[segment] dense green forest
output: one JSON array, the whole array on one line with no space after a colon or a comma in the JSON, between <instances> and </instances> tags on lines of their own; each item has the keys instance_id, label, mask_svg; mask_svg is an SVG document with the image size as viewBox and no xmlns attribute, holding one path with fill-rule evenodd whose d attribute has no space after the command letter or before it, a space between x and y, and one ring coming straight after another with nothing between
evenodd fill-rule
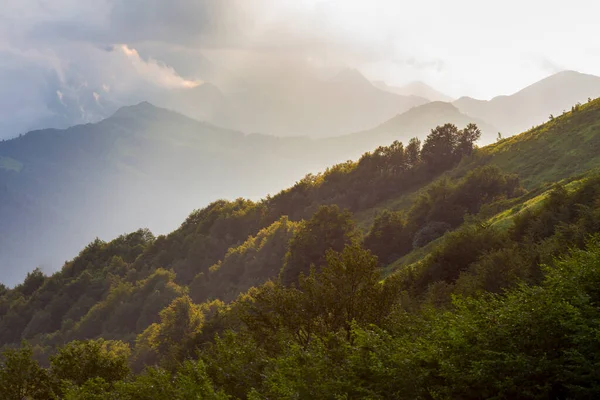
<instances>
[{"instance_id":1,"label":"dense green forest","mask_svg":"<svg viewBox=\"0 0 600 400\"><path fill-rule=\"evenodd\" d=\"M294 186L262 201L220 200L192 213L176 232L158 238L145 229L105 242L96 239L52 277L34 269L22 283L12 288L0 286L0 343L3 347L0 375L1 399L272 399L279 398L368 399L598 398L600 391L598 330L600 322L600 177L595 170L600 164L600 100L594 100L525 133L480 149L474 146L481 133L475 124L460 129L450 123L433 129L424 141L397 142L363 155L358 161L339 164L318 175L308 175Z\"/></svg>"}]
</instances>

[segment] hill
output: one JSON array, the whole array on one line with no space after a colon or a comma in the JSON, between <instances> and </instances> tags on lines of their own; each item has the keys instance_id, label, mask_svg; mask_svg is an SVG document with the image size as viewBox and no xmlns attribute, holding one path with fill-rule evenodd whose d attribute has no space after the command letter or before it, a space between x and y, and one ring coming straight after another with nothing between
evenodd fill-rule
<instances>
[{"instance_id":1,"label":"hill","mask_svg":"<svg viewBox=\"0 0 600 400\"><path fill-rule=\"evenodd\" d=\"M448 123L461 127L471 123L476 123L482 132L480 143L488 144L496 140L498 130L484 121L462 114L453 104L442 102L432 102L411 109L388 120L374 128L334 138L325 139L325 142L335 142L340 146L346 146L350 149L369 149L398 140L406 144L413 136L423 140L427 132L434 127Z\"/></svg>"},{"instance_id":2,"label":"hill","mask_svg":"<svg viewBox=\"0 0 600 400\"><path fill-rule=\"evenodd\" d=\"M173 230L189 212L215 198L260 197L293 183L310 171L316 171L345 157L342 151L322 146L306 138L291 138L285 139L262 135L249 135L200 122L146 103L117 110L113 116L96 124L79 125L65 130L48 130L34 131L17 138L0 143L0 189L2 196L0 215L3 231L0 237L0 280L10 285L20 280L31 267L41 265L46 271L53 271L95 237L111 238L144 225L159 233Z\"/></svg>"},{"instance_id":3,"label":"hill","mask_svg":"<svg viewBox=\"0 0 600 400\"><path fill-rule=\"evenodd\" d=\"M406 143L413 135L423 139L430 127L450 121L464 127L470 121L449 104L436 103L412 110L373 130L331 139L285 138L256 134L247 135L190 119L180 114L145 103L121 108L111 117L98 123L77 126L64 130L45 130L31 132L18 138L0 143L0 179L4 200L0 208L0 213L5 231L0 240L0 281L9 284L16 282L33 266L40 266L47 272L53 271L95 237L109 239L144 226L160 234L174 229L190 210L206 205L211 199L245 197L258 198L286 187L310 172L322 170L331 164L358 157L368 150L400 139ZM204 85L197 89L199 94L217 102L223 100L223 94L215 87ZM485 132L494 130L480 123ZM365 79L353 72L355 80ZM363 80L361 85L369 87L370 82Z\"/></svg>"},{"instance_id":4,"label":"hill","mask_svg":"<svg viewBox=\"0 0 600 400\"><path fill-rule=\"evenodd\" d=\"M585 103L590 98L597 98L600 94L600 77L571 71L563 71L533 84L509 96L499 96L487 101L464 97L457 100L453 103L460 111L472 117L481 119L490 123L500 129L501 133L506 137L523 131L547 121L550 115L559 115L563 112L570 110L571 106L577 103Z\"/></svg>"},{"instance_id":5,"label":"hill","mask_svg":"<svg viewBox=\"0 0 600 400\"><path fill-rule=\"evenodd\" d=\"M600 230L600 177L593 170L599 164L600 99L581 105L536 129L480 149L473 147L478 135L476 127L437 126L419 145L394 143L363 155L358 161L338 164L317 175L308 175L290 188L261 200L218 201L192 213L176 231L158 238L143 229L107 242L95 240L51 277L34 270L15 289L0 288L0 344L11 345L24 339L36 346L4 351L2 370L29 368L48 378L28 381L28 389L84 398L100 391L124 398L154 398L157 388L183 399L183 393L204 393L215 398L289 397L426 398L436 392L443 398L517 397L532 398L596 396L598 296L597 284L600 279L600 247L596 235ZM358 230L353 216L381 208L365 233ZM382 209L384 205L405 198L411 199L403 210ZM17 161L4 160L7 169L25 171ZM559 167L573 156L583 160L567 169ZM39 367L32 354L50 369ZM157 366L137 374L144 366Z\"/></svg>"},{"instance_id":6,"label":"hill","mask_svg":"<svg viewBox=\"0 0 600 400\"><path fill-rule=\"evenodd\" d=\"M595 100L582 105L577 105L569 109L570 111L542 125L515 136L502 140L483 149L482 156L488 162L499 166L504 170L518 173L529 188L536 187L543 183L554 182L600 167L600 161L597 156L600 146L600 111L599 102Z\"/></svg>"}]
</instances>

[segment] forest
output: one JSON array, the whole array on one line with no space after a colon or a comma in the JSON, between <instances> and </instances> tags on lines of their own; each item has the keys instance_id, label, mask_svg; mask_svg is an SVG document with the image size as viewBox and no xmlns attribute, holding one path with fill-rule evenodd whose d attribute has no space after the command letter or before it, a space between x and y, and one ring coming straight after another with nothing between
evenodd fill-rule
<instances>
[{"instance_id":1,"label":"forest","mask_svg":"<svg viewBox=\"0 0 600 400\"><path fill-rule=\"evenodd\" d=\"M156 237L145 228L108 242L95 240L51 277L33 269L22 283L12 288L0 286L0 399L142 399L545 399L598 398L600 394L600 199L600 99L591 101L522 134L479 149L476 144L482 132L473 123L461 128L448 124L433 128L424 141L397 142L298 181L294 186L256 202L243 199L217 201L192 213L174 233ZM570 168L552 169L563 162Z\"/></svg>"}]
</instances>

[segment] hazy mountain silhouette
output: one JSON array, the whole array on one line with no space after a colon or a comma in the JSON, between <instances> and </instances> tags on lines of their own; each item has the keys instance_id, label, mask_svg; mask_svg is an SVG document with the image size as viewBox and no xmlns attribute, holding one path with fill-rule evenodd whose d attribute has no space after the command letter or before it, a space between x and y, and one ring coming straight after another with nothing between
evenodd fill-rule
<instances>
[{"instance_id":1,"label":"hazy mountain silhouette","mask_svg":"<svg viewBox=\"0 0 600 400\"><path fill-rule=\"evenodd\" d=\"M569 110L577 102L585 103L588 98L595 98L600 96L600 77L572 71L564 71L548 77L525 88L514 94L507 96L498 96L489 101L479 100L468 97L463 97L452 103L462 112L473 117L482 119L494 125L506 136L519 133L548 120L550 114L557 115Z\"/></svg>"},{"instance_id":2,"label":"hazy mountain silhouette","mask_svg":"<svg viewBox=\"0 0 600 400\"><path fill-rule=\"evenodd\" d=\"M0 237L0 281L11 284L39 265L54 270L96 236L107 239L145 225L158 233L173 229L190 211L218 198L233 198L244 195L256 198L285 187L309 172L323 168L331 157L324 149L322 153L313 151L313 141L300 138L285 139L262 135L249 135L212 126L154 106L147 102L134 106L121 108L111 117L95 124L80 125L63 130L49 129L30 132L17 138L0 143L0 219L2 226Z\"/></svg>"},{"instance_id":3,"label":"hazy mountain silhouette","mask_svg":"<svg viewBox=\"0 0 600 400\"><path fill-rule=\"evenodd\" d=\"M400 87L390 86L382 81L376 81L372 84L380 89L403 96L416 96L428 99L430 101L439 101L450 102L454 100L454 99L440 92L421 81L414 81L405 85Z\"/></svg>"},{"instance_id":4,"label":"hazy mountain silhouette","mask_svg":"<svg viewBox=\"0 0 600 400\"><path fill-rule=\"evenodd\" d=\"M52 129L33 131L14 139L0 142L0 216L3 230L0 234L0 282L11 284L23 278L24 273L39 265L51 271L97 236L106 239L144 226L157 233L171 231L190 211L218 198L231 199L242 196L256 199L290 185L310 172L317 172L331 164L345 160L393 140L393 135L362 139L358 134L350 140L343 138L314 140L306 137L284 138L260 134L247 134L214 126L153 105L147 102L121 108L110 117L98 123L81 125L62 130ZM195 91L210 101L223 99L216 87L206 86ZM427 125L420 133L425 136L431 126Z\"/></svg>"},{"instance_id":5,"label":"hazy mountain silhouette","mask_svg":"<svg viewBox=\"0 0 600 400\"><path fill-rule=\"evenodd\" d=\"M431 129L446 123L451 123L461 128L470 123L476 123L483 133L479 144L488 144L495 141L497 137L497 129L484 121L462 114L452 103L440 102L431 102L414 108L387 121L372 129L358 132L336 138L326 139L332 142L336 142L338 147L346 147L350 153L353 149L368 149L397 140L406 144L413 136L423 140ZM354 158L359 154L353 153Z\"/></svg>"},{"instance_id":6,"label":"hazy mountain silhouette","mask_svg":"<svg viewBox=\"0 0 600 400\"><path fill-rule=\"evenodd\" d=\"M328 80L320 79L308 71L299 68L282 71L276 71L265 80L252 82L241 87L238 91L227 94L227 102L210 121L218 125L247 132L258 132L283 136L291 136L304 135L314 137L322 137L340 135L345 133L369 128L411 108L429 101L417 96L401 96L376 88L356 70L342 70L339 74ZM189 114L194 117L198 115Z\"/></svg>"}]
</instances>

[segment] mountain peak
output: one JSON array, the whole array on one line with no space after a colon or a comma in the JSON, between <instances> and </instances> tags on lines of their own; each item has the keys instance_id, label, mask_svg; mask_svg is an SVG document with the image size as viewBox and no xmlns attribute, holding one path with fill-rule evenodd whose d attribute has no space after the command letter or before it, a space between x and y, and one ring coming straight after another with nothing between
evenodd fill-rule
<instances>
[{"instance_id":1,"label":"mountain peak","mask_svg":"<svg viewBox=\"0 0 600 400\"><path fill-rule=\"evenodd\" d=\"M563 97L568 96L572 93L580 91L588 91L593 87L600 87L600 77L571 70L564 70L549 76L528 86L513 95L521 96L528 95L536 92L542 96L545 96L558 90L562 90Z\"/></svg>"},{"instance_id":2,"label":"mountain peak","mask_svg":"<svg viewBox=\"0 0 600 400\"><path fill-rule=\"evenodd\" d=\"M400 87L389 86L385 81L378 81L373 84L383 90L403 96L416 96L432 101L450 102L454 100L452 98L438 91L422 81L414 81Z\"/></svg>"},{"instance_id":3,"label":"mountain peak","mask_svg":"<svg viewBox=\"0 0 600 400\"><path fill-rule=\"evenodd\" d=\"M331 82L348 84L349 85L354 84L367 85L372 86L372 84L361 72L356 69L352 68L347 68L342 70L337 74L330 80Z\"/></svg>"},{"instance_id":4,"label":"mountain peak","mask_svg":"<svg viewBox=\"0 0 600 400\"><path fill-rule=\"evenodd\" d=\"M144 117L152 114L167 111L152 104L147 101L143 101L134 105L124 106L118 109L112 116L112 118L135 117Z\"/></svg>"}]
</instances>

